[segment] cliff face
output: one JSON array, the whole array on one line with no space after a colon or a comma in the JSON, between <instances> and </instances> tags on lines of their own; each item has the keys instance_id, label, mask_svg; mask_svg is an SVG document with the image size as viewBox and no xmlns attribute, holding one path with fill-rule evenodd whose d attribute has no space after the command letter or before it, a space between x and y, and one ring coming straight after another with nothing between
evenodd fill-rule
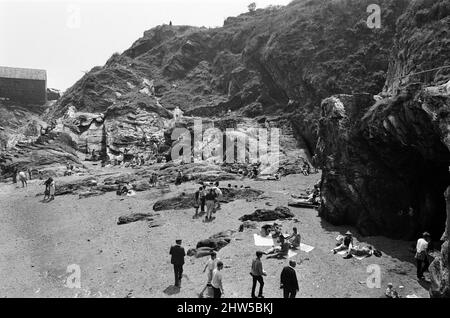
<instances>
[{"instance_id":1,"label":"cliff face","mask_svg":"<svg viewBox=\"0 0 450 318\"><path fill-rule=\"evenodd\" d=\"M323 181L322 190L324 203L321 208L321 215L334 223L347 224L355 224L363 235L382 234L398 238L413 239L425 230L433 232L435 237L439 239L445 224L445 202L443 194L448 184L448 163L450 159L450 152L442 137L443 133L439 127L444 124L437 114L448 107L448 100L427 96L426 92L413 87L408 87L400 95L375 103L369 95L339 95L326 99L322 103L322 117L320 121L319 139L317 147L317 155L323 167Z\"/></svg>"},{"instance_id":2,"label":"cliff face","mask_svg":"<svg viewBox=\"0 0 450 318\"><path fill-rule=\"evenodd\" d=\"M395 30L395 21L406 5L406 0L381 0L383 28L372 30L366 26L368 0L328 1L300 1L293 2L285 7L272 7L226 19L223 27L211 29L185 26L160 26L148 31L122 54L114 54L103 67L95 67L66 92L62 97L45 115L45 119L59 119L66 125L67 112L101 114L107 129L103 129L105 145L92 144L91 148L105 148L108 154L122 154L125 150L111 133L136 145L146 139L162 140L148 131L121 125L113 118L111 109L122 109L122 115L140 116L136 110L148 108L155 104L169 110L179 107L186 115L213 118L220 118L226 116L259 118L268 115L273 118L290 114L294 134L307 153L313 151L317 136L318 102L333 93L362 91L374 94L381 90L386 77L387 62ZM139 127L151 127L157 120L163 128L169 117L154 112L155 119L143 119ZM80 146L87 138L81 137ZM92 127L100 133L100 127ZM145 150L147 146L143 145L139 149Z\"/></svg>"},{"instance_id":3,"label":"cliff face","mask_svg":"<svg viewBox=\"0 0 450 318\"><path fill-rule=\"evenodd\" d=\"M450 145L449 140L450 80L449 28L450 20L450 0L428 1L413 1L399 20L384 90L377 101L364 94L336 95L324 100L321 105L322 111L319 123L319 138L316 150L316 155L323 169L322 191L323 199L320 215L336 224L354 224L365 235L382 234L394 237L414 240L425 230L431 232L434 240L443 242L441 251L430 267L432 282L430 293L433 297L449 297L447 203L444 194L449 184Z\"/></svg>"},{"instance_id":4,"label":"cliff face","mask_svg":"<svg viewBox=\"0 0 450 318\"><path fill-rule=\"evenodd\" d=\"M417 82L422 82L429 83L446 81L450 75L450 41L449 26L450 2L447 0L414 0L411 4L408 10L399 18L396 29L397 29L385 85L384 91L390 94L396 93L396 90L408 83ZM423 72L430 69L431 71Z\"/></svg>"}]
</instances>

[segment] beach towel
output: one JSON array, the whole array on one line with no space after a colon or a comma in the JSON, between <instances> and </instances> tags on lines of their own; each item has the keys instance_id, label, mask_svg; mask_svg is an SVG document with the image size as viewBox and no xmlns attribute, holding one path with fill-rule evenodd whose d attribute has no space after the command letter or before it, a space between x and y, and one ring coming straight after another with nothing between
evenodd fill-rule
<instances>
[{"instance_id":1,"label":"beach towel","mask_svg":"<svg viewBox=\"0 0 450 318\"><path fill-rule=\"evenodd\" d=\"M268 236L264 237L261 236L255 233L254 236L255 247L256 246L270 246L270 247L274 245L274 241L271 235L269 234Z\"/></svg>"},{"instance_id":2,"label":"beach towel","mask_svg":"<svg viewBox=\"0 0 450 318\"><path fill-rule=\"evenodd\" d=\"M352 255L353 257L359 260L361 260L368 257L369 255L358 256Z\"/></svg>"},{"instance_id":3,"label":"beach towel","mask_svg":"<svg viewBox=\"0 0 450 318\"><path fill-rule=\"evenodd\" d=\"M353 258L355 258L359 260L361 260L369 256L370 255L356 256L352 254ZM342 255L346 255L347 253L347 251L345 250L343 251L336 252L338 253L336 254Z\"/></svg>"},{"instance_id":4,"label":"beach towel","mask_svg":"<svg viewBox=\"0 0 450 318\"><path fill-rule=\"evenodd\" d=\"M298 254L296 253L298 252L293 251L295 250L290 249L288 252L288 258L290 258Z\"/></svg>"},{"instance_id":5,"label":"beach towel","mask_svg":"<svg viewBox=\"0 0 450 318\"><path fill-rule=\"evenodd\" d=\"M310 246L306 244L301 243L300 246L300 250L301 250L308 253L312 251L315 248L312 246Z\"/></svg>"}]
</instances>

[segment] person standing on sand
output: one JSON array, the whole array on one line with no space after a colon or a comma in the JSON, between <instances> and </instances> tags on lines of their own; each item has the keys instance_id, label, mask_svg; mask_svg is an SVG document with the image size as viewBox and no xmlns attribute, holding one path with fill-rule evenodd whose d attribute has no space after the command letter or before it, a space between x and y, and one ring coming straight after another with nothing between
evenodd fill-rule
<instances>
[{"instance_id":1,"label":"person standing on sand","mask_svg":"<svg viewBox=\"0 0 450 318\"><path fill-rule=\"evenodd\" d=\"M199 187L199 189L195 192L194 197L194 203L195 213L193 217L193 218L197 218L198 216L198 210L200 206L201 202L201 194L203 190L203 187Z\"/></svg>"},{"instance_id":2,"label":"person standing on sand","mask_svg":"<svg viewBox=\"0 0 450 318\"><path fill-rule=\"evenodd\" d=\"M206 196L207 192L206 187L204 184L202 187L202 192L201 190L199 194L200 202L200 213L204 213L205 212L206 200Z\"/></svg>"},{"instance_id":3,"label":"person standing on sand","mask_svg":"<svg viewBox=\"0 0 450 318\"><path fill-rule=\"evenodd\" d=\"M181 239L177 239L176 241L176 245L172 246L169 253L171 256L171 264L173 264L174 270L175 282L175 286L177 287L181 287L181 282L183 271L184 260L185 252L184 248L181 245L182 241Z\"/></svg>"},{"instance_id":4,"label":"person standing on sand","mask_svg":"<svg viewBox=\"0 0 450 318\"><path fill-rule=\"evenodd\" d=\"M214 210L213 213L217 212L216 211L221 209L220 199L223 195L223 194L219 187L219 181L216 181L213 188L215 192L216 195L215 200Z\"/></svg>"},{"instance_id":5,"label":"person standing on sand","mask_svg":"<svg viewBox=\"0 0 450 318\"><path fill-rule=\"evenodd\" d=\"M264 283L263 276L267 275L265 271L263 269L261 258L263 254L263 252L259 251L256 252L256 257L253 261L252 263L250 275L252 276L253 280L251 295L251 298L256 298L255 293L257 282L259 282L259 289L258 298L264 298L263 295L263 291Z\"/></svg>"},{"instance_id":6,"label":"person standing on sand","mask_svg":"<svg viewBox=\"0 0 450 318\"><path fill-rule=\"evenodd\" d=\"M44 197L44 201L48 199L47 203L48 202L54 199L55 191L55 183L53 179L53 178L49 177L44 183L45 187Z\"/></svg>"},{"instance_id":7,"label":"person standing on sand","mask_svg":"<svg viewBox=\"0 0 450 318\"><path fill-rule=\"evenodd\" d=\"M221 271L223 268L223 262L218 260L217 264L217 268L213 270L213 275L211 283L211 285L213 289L213 298L221 298L224 294L223 286L222 281L222 275Z\"/></svg>"},{"instance_id":8,"label":"person standing on sand","mask_svg":"<svg viewBox=\"0 0 450 318\"><path fill-rule=\"evenodd\" d=\"M20 171L18 175L19 179L20 180L22 184L22 188L27 187L27 179L26 175L24 171Z\"/></svg>"},{"instance_id":9,"label":"person standing on sand","mask_svg":"<svg viewBox=\"0 0 450 318\"><path fill-rule=\"evenodd\" d=\"M299 290L299 287L297 278L295 270L296 262L292 260L289 261L289 266L285 266L282 271L280 277L280 289L283 289L283 297L286 298L295 298L296 294Z\"/></svg>"},{"instance_id":10,"label":"person standing on sand","mask_svg":"<svg viewBox=\"0 0 450 318\"><path fill-rule=\"evenodd\" d=\"M210 188L205 197L206 202L206 206L207 210L206 213L205 222L211 221L212 219L212 213L214 209L216 195L214 190L211 188Z\"/></svg>"},{"instance_id":11,"label":"person standing on sand","mask_svg":"<svg viewBox=\"0 0 450 318\"><path fill-rule=\"evenodd\" d=\"M16 185L17 181L18 169L16 168L14 168L12 177L14 185L15 183Z\"/></svg>"},{"instance_id":12,"label":"person standing on sand","mask_svg":"<svg viewBox=\"0 0 450 318\"><path fill-rule=\"evenodd\" d=\"M217 266L218 261L216 252L212 252L208 261L203 271L204 273L207 269L207 282L205 286L198 296L201 298L203 298L203 294L204 292L211 284L212 279L214 270L218 267Z\"/></svg>"},{"instance_id":13,"label":"person standing on sand","mask_svg":"<svg viewBox=\"0 0 450 318\"><path fill-rule=\"evenodd\" d=\"M425 279L423 274L426 269L427 269L428 265L428 249L429 243L431 240L431 236L428 232L424 232L421 238L418 239L416 247L416 252L415 257L417 265L417 277L420 281L421 280Z\"/></svg>"},{"instance_id":14,"label":"person standing on sand","mask_svg":"<svg viewBox=\"0 0 450 318\"><path fill-rule=\"evenodd\" d=\"M55 181L51 178L50 177L51 181L49 185L49 193L50 197L49 201L51 201L55 199L55 195L56 187Z\"/></svg>"}]
</instances>

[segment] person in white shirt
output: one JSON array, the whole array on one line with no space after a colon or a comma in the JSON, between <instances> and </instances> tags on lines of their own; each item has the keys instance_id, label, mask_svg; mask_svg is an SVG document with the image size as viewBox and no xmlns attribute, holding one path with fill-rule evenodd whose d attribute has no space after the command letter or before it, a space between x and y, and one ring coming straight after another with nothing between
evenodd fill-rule
<instances>
[{"instance_id":1,"label":"person in white shirt","mask_svg":"<svg viewBox=\"0 0 450 318\"><path fill-rule=\"evenodd\" d=\"M222 282L222 275L221 270L223 269L223 265L222 261L218 261L217 264L217 268L213 270L213 275L211 283L213 290L214 295L213 298L221 298L221 297L224 293Z\"/></svg>"},{"instance_id":2,"label":"person in white shirt","mask_svg":"<svg viewBox=\"0 0 450 318\"><path fill-rule=\"evenodd\" d=\"M205 286L198 296L201 298L203 298L203 294L208 287L211 286L211 283L213 275L213 271L216 269L218 261L216 252L212 252L208 261L203 271L203 272L207 271L207 282Z\"/></svg>"},{"instance_id":3,"label":"person in white shirt","mask_svg":"<svg viewBox=\"0 0 450 318\"><path fill-rule=\"evenodd\" d=\"M428 232L424 232L421 238L418 239L416 247L416 252L415 257L417 265L417 278L420 280L424 279L424 278L423 274L426 269L428 266L428 247L429 243L431 240L431 236Z\"/></svg>"}]
</instances>

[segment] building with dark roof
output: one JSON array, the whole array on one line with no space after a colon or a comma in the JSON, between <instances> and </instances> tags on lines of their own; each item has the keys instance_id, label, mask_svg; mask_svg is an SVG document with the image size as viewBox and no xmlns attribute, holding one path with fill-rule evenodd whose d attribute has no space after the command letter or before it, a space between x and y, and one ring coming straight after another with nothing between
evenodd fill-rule
<instances>
[{"instance_id":1,"label":"building with dark roof","mask_svg":"<svg viewBox=\"0 0 450 318\"><path fill-rule=\"evenodd\" d=\"M0 99L33 104L44 104L47 100L46 92L47 86L47 77L46 70L5 67L0 66Z\"/></svg>"}]
</instances>

